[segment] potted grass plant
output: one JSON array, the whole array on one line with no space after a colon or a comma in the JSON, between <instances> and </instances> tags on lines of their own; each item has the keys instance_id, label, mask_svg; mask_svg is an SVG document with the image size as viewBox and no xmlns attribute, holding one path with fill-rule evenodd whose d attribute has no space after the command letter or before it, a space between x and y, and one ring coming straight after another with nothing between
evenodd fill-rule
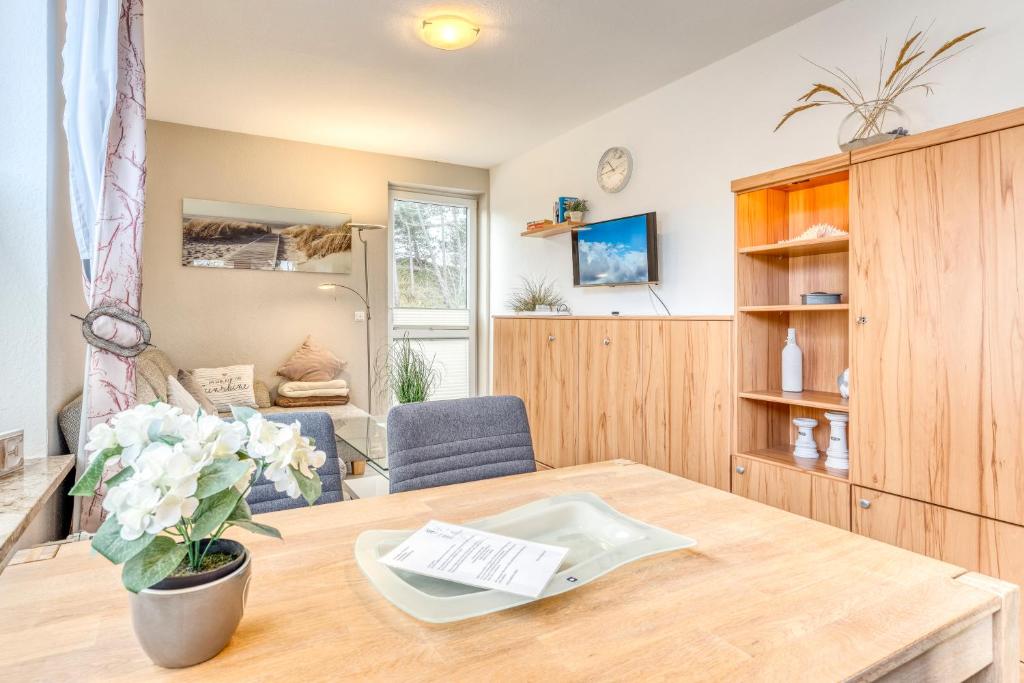
<instances>
[{"instance_id":1,"label":"potted grass plant","mask_svg":"<svg viewBox=\"0 0 1024 683\"><path fill-rule=\"evenodd\" d=\"M550 282L544 277L534 278L522 275L520 287L512 292L507 300L507 304L514 313L555 312L566 305L564 298L559 294L554 284Z\"/></svg>"},{"instance_id":2,"label":"potted grass plant","mask_svg":"<svg viewBox=\"0 0 1024 683\"><path fill-rule=\"evenodd\" d=\"M570 222L577 223L582 223L583 221L584 213L590 209L587 200L575 198L569 200L566 205L566 214Z\"/></svg>"},{"instance_id":3,"label":"potted grass plant","mask_svg":"<svg viewBox=\"0 0 1024 683\"><path fill-rule=\"evenodd\" d=\"M376 373L378 381L378 390L389 400L388 392L401 404L423 402L428 399L440 380L440 371L433 356L428 358L421 344L415 343L406 335L380 351L376 365Z\"/></svg>"},{"instance_id":4,"label":"potted grass plant","mask_svg":"<svg viewBox=\"0 0 1024 683\"><path fill-rule=\"evenodd\" d=\"M122 581L130 593L133 627L141 646L156 664L170 668L190 666L213 657L225 647L240 622L252 569L249 551L239 542L221 538L231 526L281 539L275 528L253 520L245 497L260 476L273 483L276 490L313 504L322 492L317 470L327 459L311 440L301 434L299 423L283 424L272 422L250 408L232 408L232 422L201 412L188 416L178 408L160 402L136 406L91 429L85 449L91 454L89 466L70 492L74 496L93 496L97 488L106 489L102 504L107 516L90 543L93 549L115 564L123 564ZM119 471L104 480L110 468Z\"/></svg>"}]
</instances>

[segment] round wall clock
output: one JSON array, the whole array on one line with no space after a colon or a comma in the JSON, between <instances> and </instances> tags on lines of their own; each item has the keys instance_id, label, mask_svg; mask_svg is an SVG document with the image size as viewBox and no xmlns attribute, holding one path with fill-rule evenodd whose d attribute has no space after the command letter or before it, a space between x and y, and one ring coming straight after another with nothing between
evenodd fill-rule
<instances>
[{"instance_id":1,"label":"round wall clock","mask_svg":"<svg viewBox=\"0 0 1024 683\"><path fill-rule=\"evenodd\" d=\"M605 192L614 193L621 191L628 183L632 174L633 160L631 154L625 147L611 147L604 152L600 159L597 169L597 181L599 185Z\"/></svg>"}]
</instances>

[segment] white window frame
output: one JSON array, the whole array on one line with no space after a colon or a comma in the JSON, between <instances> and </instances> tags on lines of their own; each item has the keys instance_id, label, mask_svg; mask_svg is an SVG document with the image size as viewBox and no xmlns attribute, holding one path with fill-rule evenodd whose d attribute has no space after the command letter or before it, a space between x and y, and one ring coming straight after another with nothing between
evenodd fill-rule
<instances>
[{"instance_id":1,"label":"white window frame","mask_svg":"<svg viewBox=\"0 0 1024 683\"><path fill-rule=\"evenodd\" d=\"M477 249L478 231L478 201L475 197L438 192L416 191L390 187L388 202L388 244L387 259L388 274L387 281L388 339L389 345L407 334L410 339L467 339L469 350L468 366L469 376L469 396L477 396L479 391L477 362L478 350L477 325L478 259ZM395 326L393 312L396 307L395 297L397 293L396 274L394 266L393 237L395 233L394 200L400 200L465 207L468 215L469 229L467 249L468 271L467 294L468 316L467 326Z\"/></svg>"}]
</instances>

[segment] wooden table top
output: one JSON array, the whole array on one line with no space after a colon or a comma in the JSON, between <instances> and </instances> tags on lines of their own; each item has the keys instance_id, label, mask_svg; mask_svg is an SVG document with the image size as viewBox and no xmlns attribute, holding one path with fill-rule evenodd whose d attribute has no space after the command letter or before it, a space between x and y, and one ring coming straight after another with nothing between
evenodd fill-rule
<instances>
[{"instance_id":1,"label":"wooden table top","mask_svg":"<svg viewBox=\"0 0 1024 683\"><path fill-rule=\"evenodd\" d=\"M134 639L120 571L81 543L65 545L54 559L11 566L0 577L0 680L313 680L341 678L575 680L685 678L689 680L837 680L885 671L886 662L908 657L928 641L999 610L995 595L957 580L961 569L628 461L614 461L263 515L285 535L283 541L236 532L253 553L254 573L244 618L230 645L216 658L187 670L163 670L150 663ZM699 540L696 547L639 560L566 594L494 614L451 624L421 623L390 604L365 579L353 558L353 542L366 529L413 529L432 518L458 523L493 514L545 497L579 491L591 491L625 514Z\"/></svg>"}]
</instances>

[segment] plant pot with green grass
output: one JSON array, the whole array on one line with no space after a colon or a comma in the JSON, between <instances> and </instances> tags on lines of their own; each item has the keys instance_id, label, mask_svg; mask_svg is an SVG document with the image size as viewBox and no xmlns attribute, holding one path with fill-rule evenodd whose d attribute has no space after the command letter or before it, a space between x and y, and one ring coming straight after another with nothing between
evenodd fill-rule
<instances>
[{"instance_id":1,"label":"plant pot with green grass","mask_svg":"<svg viewBox=\"0 0 1024 683\"><path fill-rule=\"evenodd\" d=\"M558 312L562 310L569 311L564 299L558 292L554 284L549 282L543 277L535 278L522 276L520 287L512 291L506 303L515 314L526 314L536 312Z\"/></svg>"},{"instance_id":2,"label":"plant pot with green grass","mask_svg":"<svg viewBox=\"0 0 1024 683\"><path fill-rule=\"evenodd\" d=\"M86 450L91 453L89 466L70 492L77 496L91 496L100 488L107 517L92 540L92 548L115 564L123 564L122 581L130 596L133 627L144 652L158 665L169 668L187 667L214 657L228 644L242 617L252 571L252 556L241 543L221 537L232 526L280 539L277 529L253 520L245 496L261 475L292 498L303 497L311 506L321 495L321 483L316 471L327 458L300 430L299 423L282 424L269 421L251 408L232 408L233 422L199 412L191 416L165 403L143 404L121 413L90 431Z\"/></svg>"},{"instance_id":3,"label":"plant pot with green grass","mask_svg":"<svg viewBox=\"0 0 1024 683\"><path fill-rule=\"evenodd\" d=\"M583 199L572 199L567 202L566 209L566 214L570 222L575 223L583 223L584 214L590 209L587 200Z\"/></svg>"},{"instance_id":4,"label":"plant pot with green grass","mask_svg":"<svg viewBox=\"0 0 1024 683\"><path fill-rule=\"evenodd\" d=\"M401 404L427 401L439 382L441 375L434 356L428 356L421 344L406 335L380 350L375 365L377 390L384 402L390 406L392 399Z\"/></svg>"}]
</instances>

